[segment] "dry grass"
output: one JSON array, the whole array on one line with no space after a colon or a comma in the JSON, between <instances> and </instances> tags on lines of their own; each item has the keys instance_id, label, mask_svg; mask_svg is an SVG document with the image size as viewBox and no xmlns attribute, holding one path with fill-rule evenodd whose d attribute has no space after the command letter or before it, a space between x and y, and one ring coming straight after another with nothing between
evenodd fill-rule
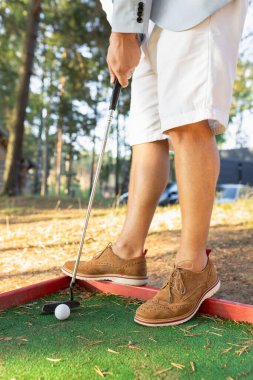
<instances>
[{"instance_id":1,"label":"dry grass","mask_svg":"<svg viewBox=\"0 0 253 380\"><path fill-rule=\"evenodd\" d=\"M7 201L2 198L0 203L2 207L8 205L0 211L0 248L1 254L0 275L0 292L10 290L54 277L60 274L60 267L66 260L75 258L80 237L85 213L82 202L77 200L70 200L60 203L55 200L49 202L21 198L7 205ZM251 254L253 242L253 200L245 200L227 205L216 205L213 214L210 233L209 245L214 248L213 257L222 275L226 277L222 294L223 298L228 298L249 303L253 301L249 299L247 292L251 279L252 261ZM164 208L158 208L152 223L146 245L148 249L148 262L151 285L161 285L163 276L167 275L173 262L174 255L178 246L181 226L179 206L173 206ZM110 241L114 242L120 232L124 220L126 208L93 209L90 220L82 258L86 259L103 249Z\"/></svg>"}]
</instances>

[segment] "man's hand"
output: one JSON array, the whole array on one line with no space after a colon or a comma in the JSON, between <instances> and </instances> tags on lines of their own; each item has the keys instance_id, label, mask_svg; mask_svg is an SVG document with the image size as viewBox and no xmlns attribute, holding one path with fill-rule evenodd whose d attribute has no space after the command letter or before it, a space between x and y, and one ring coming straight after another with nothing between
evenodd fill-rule
<instances>
[{"instance_id":1,"label":"man's hand","mask_svg":"<svg viewBox=\"0 0 253 380\"><path fill-rule=\"evenodd\" d=\"M130 79L132 75L134 70L138 64L140 59L140 47L138 39L137 34L133 33L118 33L112 32L110 39L110 43L107 56L107 61L111 79L111 83L114 83L115 79L118 79L122 87L128 87L128 79Z\"/></svg>"}]
</instances>

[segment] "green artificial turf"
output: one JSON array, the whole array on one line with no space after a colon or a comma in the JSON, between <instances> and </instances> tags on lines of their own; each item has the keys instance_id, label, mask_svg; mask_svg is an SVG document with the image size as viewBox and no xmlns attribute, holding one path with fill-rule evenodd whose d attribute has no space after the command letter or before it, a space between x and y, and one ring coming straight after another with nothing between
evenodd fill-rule
<instances>
[{"instance_id":1,"label":"green artificial turf","mask_svg":"<svg viewBox=\"0 0 253 380\"><path fill-rule=\"evenodd\" d=\"M243 323L237 323L209 316L199 315L185 324L173 327L165 327L149 328L133 323L134 311L140 302L134 300L113 296L87 294L83 291L77 295L82 299L80 309L73 311L69 319L65 321L57 321L53 315L41 315L41 307L45 301L41 299L20 307L0 313L0 378L21 380L26 379L46 380L51 379L98 379L104 377L110 379L184 379L209 380L253 379L253 357L251 348L253 341L253 326ZM66 299L66 295L60 293L46 299Z\"/></svg>"}]
</instances>

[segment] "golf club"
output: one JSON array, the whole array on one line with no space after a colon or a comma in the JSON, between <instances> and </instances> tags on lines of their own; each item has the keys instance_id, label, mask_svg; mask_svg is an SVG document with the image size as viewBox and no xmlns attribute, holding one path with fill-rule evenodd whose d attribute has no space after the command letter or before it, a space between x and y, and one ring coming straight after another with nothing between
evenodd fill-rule
<instances>
[{"instance_id":1,"label":"golf club","mask_svg":"<svg viewBox=\"0 0 253 380\"><path fill-rule=\"evenodd\" d=\"M43 307L42 312L47 314L54 313L57 306L61 304L66 304L71 310L80 306L79 302L74 300L74 290L77 272L82 252L85 237L94 198L98 180L102 165L103 159L104 154L109 133L113 118L114 112L117 106L121 88L121 85L117 79L114 84L110 103L108 117L106 125L105 132L102 144L102 147L99 158L93 183L89 201L85 216L83 229L78 252L72 277L69 288L70 294L70 300L66 301L46 303Z\"/></svg>"}]
</instances>

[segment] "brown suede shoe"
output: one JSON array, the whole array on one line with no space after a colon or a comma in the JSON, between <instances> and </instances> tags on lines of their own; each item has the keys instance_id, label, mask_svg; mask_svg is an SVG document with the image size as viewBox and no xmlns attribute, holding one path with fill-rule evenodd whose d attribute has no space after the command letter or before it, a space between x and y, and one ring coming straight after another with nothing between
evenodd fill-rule
<instances>
[{"instance_id":1,"label":"brown suede shoe","mask_svg":"<svg viewBox=\"0 0 253 380\"><path fill-rule=\"evenodd\" d=\"M170 274L168 279L160 290L152 300L150 300L143 304L138 308L134 319L137 323L148 326L168 326L177 325L185 322L192 318L195 314L204 300L214 295L220 289L220 282L214 265L209 258L206 267L200 272L196 272L174 265L174 269Z\"/></svg>"},{"instance_id":2,"label":"brown suede shoe","mask_svg":"<svg viewBox=\"0 0 253 380\"><path fill-rule=\"evenodd\" d=\"M143 256L136 258L126 260L119 257L112 251L112 245L110 242L107 247L101 252L89 261L80 261L76 278L83 280L107 280L122 284L139 286L147 284L147 271L145 255L147 250L144 251ZM75 264L75 261L69 261L64 264L62 272L69 276L72 276Z\"/></svg>"}]
</instances>

